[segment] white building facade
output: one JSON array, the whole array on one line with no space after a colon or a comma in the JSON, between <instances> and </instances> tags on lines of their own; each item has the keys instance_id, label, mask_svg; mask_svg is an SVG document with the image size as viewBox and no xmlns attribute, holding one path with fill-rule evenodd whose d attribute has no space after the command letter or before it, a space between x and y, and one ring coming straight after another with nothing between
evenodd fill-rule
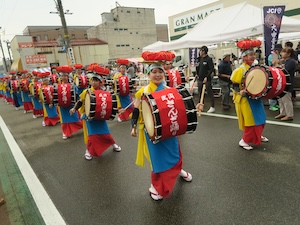
<instances>
[{"instance_id":1,"label":"white building facade","mask_svg":"<svg viewBox=\"0 0 300 225\"><path fill-rule=\"evenodd\" d=\"M143 47L155 42L158 41L157 28L155 23L154 8L143 8L121 7L119 6L113 9L112 9L110 13L102 13L102 23L88 30L88 38L97 38L104 41L108 43L110 59L123 58L136 58L141 57ZM165 25L166 31L167 33L167 25Z\"/></svg>"}]
</instances>

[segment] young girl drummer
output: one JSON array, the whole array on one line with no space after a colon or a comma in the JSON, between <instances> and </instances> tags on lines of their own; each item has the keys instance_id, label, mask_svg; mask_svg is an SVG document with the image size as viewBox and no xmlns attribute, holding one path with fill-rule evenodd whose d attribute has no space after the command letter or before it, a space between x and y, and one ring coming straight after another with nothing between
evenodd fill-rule
<instances>
[{"instance_id":1,"label":"young girl drummer","mask_svg":"<svg viewBox=\"0 0 300 225\"><path fill-rule=\"evenodd\" d=\"M104 120L87 120L85 112L85 102L86 96L88 91L102 90L106 87L103 86L102 79L101 75L96 73L91 73L91 88L84 90L80 95L80 99L70 111L71 116L75 111L79 109L82 116L83 126L84 140L86 147L85 158L90 161L94 155L94 157L99 157L108 147L113 146L113 150L118 152L121 151L121 147L115 143L115 141L111 134L106 121ZM98 69L94 67L94 71L106 71L104 70Z\"/></svg>"},{"instance_id":2,"label":"young girl drummer","mask_svg":"<svg viewBox=\"0 0 300 225\"><path fill-rule=\"evenodd\" d=\"M154 200L160 200L170 195L172 191L179 174L185 181L192 182L192 175L188 172L182 169L182 157L180 145L177 137L172 137L154 144L152 143L144 130L143 114L141 110L141 100L144 93L150 93L162 90L166 88L164 85L164 80L165 72L162 64L151 64L148 68L147 72L150 82L147 86L141 88L135 95L134 109L132 117L132 125L131 136L138 136L138 146L136 164L140 166L144 166L144 157L146 157L150 163L152 171L151 174L151 184L149 189L150 195Z\"/></svg>"}]
</instances>

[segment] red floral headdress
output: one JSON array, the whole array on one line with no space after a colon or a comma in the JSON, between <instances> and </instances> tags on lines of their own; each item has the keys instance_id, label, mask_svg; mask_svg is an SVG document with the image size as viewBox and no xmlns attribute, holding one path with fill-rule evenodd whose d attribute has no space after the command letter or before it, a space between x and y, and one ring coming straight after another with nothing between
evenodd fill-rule
<instances>
[{"instance_id":1,"label":"red floral headdress","mask_svg":"<svg viewBox=\"0 0 300 225\"><path fill-rule=\"evenodd\" d=\"M156 63L160 62L163 63L167 61L172 61L172 60L175 56L175 54L171 52L167 51L154 52L146 51L142 53L142 58L145 60L144 63Z\"/></svg>"}]
</instances>

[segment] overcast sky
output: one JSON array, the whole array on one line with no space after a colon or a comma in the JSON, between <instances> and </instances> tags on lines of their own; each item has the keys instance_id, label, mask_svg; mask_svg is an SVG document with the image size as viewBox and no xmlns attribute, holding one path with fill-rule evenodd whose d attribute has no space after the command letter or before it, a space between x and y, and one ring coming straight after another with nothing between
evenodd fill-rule
<instances>
[{"instance_id":1,"label":"overcast sky","mask_svg":"<svg viewBox=\"0 0 300 225\"><path fill-rule=\"evenodd\" d=\"M65 16L68 25L72 25L93 26L101 23L101 14L104 12L110 12L110 10L116 7L116 2L118 2L121 6L145 8L155 8L155 18L157 24L168 24L168 17L188 10L202 6L209 3L219 1L217 0L120 0L116 1L112 0L62 0L64 11L68 10L74 14ZM55 2L54 0L0 0L0 27L3 27L0 31L1 39L10 41L16 35L21 35L26 26L49 25L61 25L60 17L56 14L49 14L56 11Z\"/></svg>"}]
</instances>

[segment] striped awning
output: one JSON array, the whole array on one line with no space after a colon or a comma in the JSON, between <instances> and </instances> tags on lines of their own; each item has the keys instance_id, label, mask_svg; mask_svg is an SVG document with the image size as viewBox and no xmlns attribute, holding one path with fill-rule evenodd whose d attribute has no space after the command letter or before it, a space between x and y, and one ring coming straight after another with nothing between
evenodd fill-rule
<instances>
[{"instance_id":1,"label":"striped awning","mask_svg":"<svg viewBox=\"0 0 300 225\"><path fill-rule=\"evenodd\" d=\"M32 73L32 71L43 72L51 72L51 68L50 67L46 67L44 68L39 68L31 70Z\"/></svg>"}]
</instances>

